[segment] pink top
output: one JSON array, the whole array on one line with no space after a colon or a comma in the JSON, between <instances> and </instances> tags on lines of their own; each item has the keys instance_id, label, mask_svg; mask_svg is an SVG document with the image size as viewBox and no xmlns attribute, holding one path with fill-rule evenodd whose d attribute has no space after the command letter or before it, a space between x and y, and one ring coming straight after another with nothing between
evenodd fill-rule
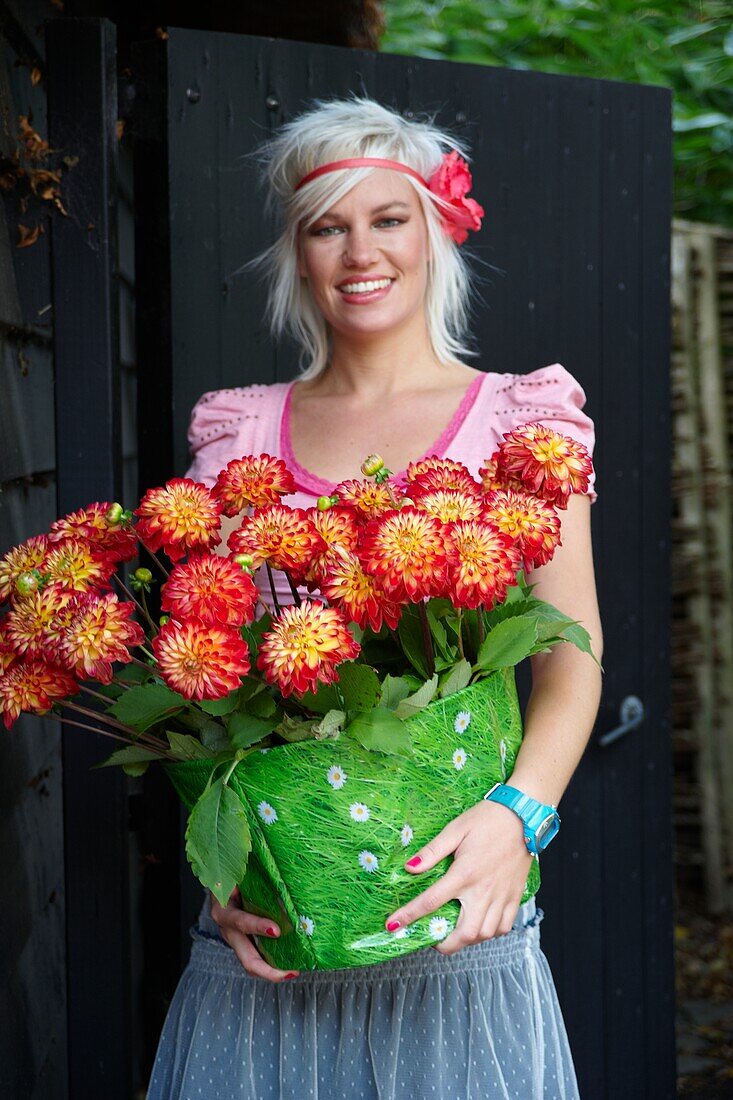
<instances>
[{"instance_id":1,"label":"pink top","mask_svg":"<svg viewBox=\"0 0 733 1100\"><path fill-rule=\"evenodd\" d=\"M581 384L558 362L523 374L505 373L484 373L470 384L459 406L443 433L421 458L436 455L464 462L473 476L496 449L504 434L525 421L539 421L585 444L592 457L596 438L592 419L582 410L587 398ZM295 507L311 507L319 496L331 494L336 486L301 466L293 452L290 433L290 402L294 382L261 384L205 392L193 407L188 433L193 462L184 475L212 487L220 470L231 460L246 454L266 453L283 459L295 476L297 492L287 497L285 502ZM292 599L284 577L277 576L278 597L286 604ZM590 477L588 493L592 504L596 499L595 472Z\"/></svg>"}]
</instances>

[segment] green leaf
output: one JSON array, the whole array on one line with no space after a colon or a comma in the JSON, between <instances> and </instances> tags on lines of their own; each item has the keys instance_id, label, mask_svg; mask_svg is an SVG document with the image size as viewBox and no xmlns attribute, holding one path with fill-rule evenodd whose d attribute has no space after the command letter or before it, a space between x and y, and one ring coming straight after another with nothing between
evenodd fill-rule
<instances>
[{"instance_id":1,"label":"green leaf","mask_svg":"<svg viewBox=\"0 0 733 1100\"><path fill-rule=\"evenodd\" d=\"M166 733L172 750L180 760L209 759L211 755L210 751L203 745L199 739L190 735L168 730Z\"/></svg>"},{"instance_id":2,"label":"green leaf","mask_svg":"<svg viewBox=\"0 0 733 1100\"><path fill-rule=\"evenodd\" d=\"M381 707L356 715L345 731L367 749L407 758L412 752L408 727L393 712Z\"/></svg>"},{"instance_id":3,"label":"green leaf","mask_svg":"<svg viewBox=\"0 0 733 1100\"><path fill-rule=\"evenodd\" d=\"M343 700L343 704L347 711L367 711L378 704L381 692L381 687L378 676L374 669L367 665L353 662L347 662L338 666L338 674L339 678L336 686Z\"/></svg>"},{"instance_id":4,"label":"green leaf","mask_svg":"<svg viewBox=\"0 0 733 1100\"><path fill-rule=\"evenodd\" d=\"M309 692L305 692L302 697L301 702L305 709L316 714L325 714L332 709L338 709L340 706L340 700L335 685L326 685L320 684L316 693Z\"/></svg>"},{"instance_id":5,"label":"green leaf","mask_svg":"<svg viewBox=\"0 0 733 1100\"><path fill-rule=\"evenodd\" d=\"M491 671L516 665L528 655L537 641L538 626L536 617L532 615L515 617L500 623L491 629L479 651L475 668L484 671Z\"/></svg>"},{"instance_id":6,"label":"green leaf","mask_svg":"<svg viewBox=\"0 0 733 1100\"><path fill-rule=\"evenodd\" d=\"M431 633L434 643L434 647L443 657L448 658L451 656L445 627L439 620L434 610L429 603L426 606L426 613Z\"/></svg>"},{"instance_id":7,"label":"green leaf","mask_svg":"<svg viewBox=\"0 0 733 1100\"><path fill-rule=\"evenodd\" d=\"M343 711L334 709L328 712L319 722L312 725L313 734L317 740L335 739L339 737L346 720L346 715Z\"/></svg>"},{"instance_id":8,"label":"green leaf","mask_svg":"<svg viewBox=\"0 0 733 1100\"><path fill-rule=\"evenodd\" d=\"M395 709L399 703L409 695L412 689L410 684L405 677L396 677L389 674L385 676L382 686L381 705L389 709Z\"/></svg>"},{"instance_id":9,"label":"green leaf","mask_svg":"<svg viewBox=\"0 0 733 1100\"><path fill-rule=\"evenodd\" d=\"M441 678L441 682L439 690L440 697L444 698L464 688L468 685L472 672L471 664L465 659L460 659L446 676Z\"/></svg>"},{"instance_id":10,"label":"green leaf","mask_svg":"<svg viewBox=\"0 0 733 1100\"><path fill-rule=\"evenodd\" d=\"M278 717L274 715L268 719L261 718L248 714L239 712L230 716L227 723L227 731L230 743L235 749L244 749L265 737L273 730L278 723Z\"/></svg>"},{"instance_id":11,"label":"green leaf","mask_svg":"<svg viewBox=\"0 0 733 1100\"><path fill-rule=\"evenodd\" d=\"M142 746L136 745L130 745L117 750L103 761L92 766L93 769L111 766L120 765L124 767L128 774L133 775L143 774L150 762L160 759L160 755ZM128 767L142 768L138 771L128 771Z\"/></svg>"},{"instance_id":12,"label":"green leaf","mask_svg":"<svg viewBox=\"0 0 733 1100\"><path fill-rule=\"evenodd\" d=\"M274 728L273 732L279 735L287 742L298 742L311 739L314 739L314 722L312 718L306 719L299 719L289 716L285 716L278 725Z\"/></svg>"},{"instance_id":13,"label":"green leaf","mask_svg":"<svg viewBox=\"0 0 733 1100\"><path fill-rule=\"evenodd\" d=\"M267 692L263 692L255 695L246 702L246 712L250 714L263 719L272 717L277 712L277 707L273 696Z\"/></svg>"},{"instance_id":14,"label":"green leaf","mask_svg":"<svg viewBox=\"0 0 733 1100\"><path fill-rule=\"evenodd\" d=\"M233 889L244 877L251 845L251 836L244 809L237 795L219 779L208 788L193 807L186 828L186 853L195 875L205 888L209 889L224 907L227 903Z\"/></svg>"},{"instance_id":15,"label":"green leaf","mask_svg":"<svg viewBox=\"0 0 733 1100\"><path fill-rule=\"evenodd\" d=\"M412 606L404 610L398 626L398 636L406 657L419 674L423 681L428 678L428 674L422 629L417 612Z\"/></svg>"},{"instance_id":16,"label":"green leaf","mask_svg":"<svg viewBox=\"0 0 733 1100\"><path fill-rule=\"evenodd\" d=\"M143 732L163 719L178 713L188 705L184 697L163 685L150 683L129 688L109 709L109 713L119 721L134 728L139 732Z\"/></svg>"},{"instance_id":17,"label":"green leaf","mask_svg":"<svg viewBox=\"0 0 733 1100\"><path fill-rule=\"evenodd\" d=\"M394 714L401 719L407 719L425 708L435 696L438 688L439 679L436 673L432 678L424 683L415 693L399 703Z\"/></svg>"},{"instance_id":18,"label":"green leaf","mask_svg":"<svg viewBox=\"0 0 733 1100\"><path fill-rule=\"evenodd\" d=\"M202 700L199 704L200 708L207 714L216 717L228 715L235 709L238 703L238 693L235 689L235 691L221 698L212 700Z\"/></svg>"}]
</instances>

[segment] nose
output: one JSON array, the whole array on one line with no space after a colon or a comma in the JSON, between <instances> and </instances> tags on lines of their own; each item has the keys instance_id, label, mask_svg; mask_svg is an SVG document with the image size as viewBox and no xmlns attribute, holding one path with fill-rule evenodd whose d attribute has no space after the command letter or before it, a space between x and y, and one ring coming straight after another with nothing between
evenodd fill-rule
<instances>
[{"instance_id":1,"label":"nose","mask_svg":"<svg viewBox=\"0 0 733 1100\"><path fill-rule=\"evenodd\" d=\"M370 226L359 225L351 228L346 239L343 257L345 265L361 268L365 268L375 261L377 250Z\"/></svg>"}]
</instances>

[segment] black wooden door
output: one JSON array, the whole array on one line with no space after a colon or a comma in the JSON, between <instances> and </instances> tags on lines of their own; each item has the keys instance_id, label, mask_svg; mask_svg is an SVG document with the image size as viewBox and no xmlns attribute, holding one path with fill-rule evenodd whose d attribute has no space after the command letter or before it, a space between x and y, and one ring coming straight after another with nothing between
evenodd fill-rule
<instances>
[{"instance_id":1,"label":"black wooden door","mask_svg":"<svg viewBox=\"0 0 733 1100\"><path fill-rule=\"evenodd\" d=\"M139 357L145 383L140 411L142 481L148 485L187 467L186 430L191 406L204 390L288 378L294 371L293 348L273 347L263 326L264 290L254 276L235 276L238 267L273 239L275 227L266 220L252 167L239 159L273 127L302 110L311 97L362 91L405 112L439 109L438 120L471 140L475 191L487 211L483 231L469 246L480 260L483 300L475 324L485 370L523 372L560 360L582 383L597 430L598 501L592 510L594 548L605 637L603 702L590 746L561 804L563 829L543 860L542 937L566 1018L584 1100L663 1100L674 1095L673 982L669 713L669 370L670 92L661 88L393 56L286 41L170 28L166 42L140 48L136 56L138 253ZM633 695L644 704L643 722L603 747L601 737L622 725L621 705ZM201 895L182 866L182 928L193 918ZM529 670L521 669L520 685L526 702Z\"/></svg>"}]
</instances>

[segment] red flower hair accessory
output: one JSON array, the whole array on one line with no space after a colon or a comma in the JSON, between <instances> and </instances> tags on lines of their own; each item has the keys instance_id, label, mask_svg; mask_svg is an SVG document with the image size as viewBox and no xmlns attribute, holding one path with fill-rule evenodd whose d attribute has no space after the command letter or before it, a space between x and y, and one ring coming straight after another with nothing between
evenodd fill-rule
<instances>
[{"instance_id":1,"label":"red flower hair accessory","mask_svg":"<svg viewBox=\"0 0 733 1100\"><path fill-rule=\"evenodd\" d=\"M442 212L444 227L459 245L466 240L469 230L477 231L480 227L485 211L476 200L466 197L472 185L472 176L467 163L455 149L448 153L444 153L440 164L427 183L432 193L449 203L448 207L439 204Z\"/></svg>"},{"instance_id":2,"label":"red flower hair accessory","mask_svg":"<svg viewBox=\"0 0 733 1100\"><path fill-rule=\"evenodd\" d=\"M440 164L428 181L410 166L398 161L380 157L353 157L329 162L310 171L295 185L294 192L312 180L328 172L346 168L366 166L388 168L408 174L420 182L435 196L442 215L443 228L459 245L466 240L469 230L480 230L484 211L477 201L466 196L472 185L472 177L467 163L455 149L448 153L444 153Z\"/></svg>"}]
</instances>

